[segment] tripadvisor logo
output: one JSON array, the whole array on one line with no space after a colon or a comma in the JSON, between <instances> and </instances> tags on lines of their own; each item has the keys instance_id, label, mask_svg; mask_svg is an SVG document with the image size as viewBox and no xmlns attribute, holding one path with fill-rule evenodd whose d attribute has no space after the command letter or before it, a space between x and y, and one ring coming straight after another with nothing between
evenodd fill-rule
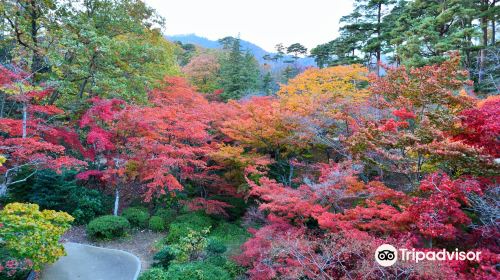
<instances>
[{"instance_id":1,"label":"tripadvisor logo","mask_svg":"<svg viewBox=\"0 0 500 280\"><path fill-rule=\"evenodd\" d=\"M411 261L417 263L424 260L434 261L457 260L462 261L466 260L473 261L480 261L480 256L481 252L475 252L471 251L467 252L455 250L455 251L450 252L445 249L438 251L416 251L414 248L410 250L403 248L397 249L393 246L388 244L383 244L376 249L375 254L375 259L378 264L385 267L391 266L396 263L397 260L404 261ZM398 252L400 257L398 259Z\"/></svg>"},{"instance_id":2,"label":"tripadvisor logo","mask_svg":"<svg viewBox=\"0 0 500 280\"><path fill-rule=\"evenodd\" d=\"M397 261L397 251L395 247L391 245L387 244L382 244L384 245L379 246L375 252L375 259L379 265L386 267L391 266Z\"/></svg>"}]
</instances>

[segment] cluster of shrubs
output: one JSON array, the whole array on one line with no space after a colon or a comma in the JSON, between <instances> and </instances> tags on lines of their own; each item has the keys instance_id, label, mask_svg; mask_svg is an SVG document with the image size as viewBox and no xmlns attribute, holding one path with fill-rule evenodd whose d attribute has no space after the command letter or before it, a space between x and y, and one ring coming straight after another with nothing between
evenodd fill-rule
<instances>
[{"instance_id":1,"label":"cluster of shrubs","mask_svg":"<svg viewBox=\"0 0 500 280\"><path fill-rule=\"evenodd\" d=\"M228 258L231 251L240 246L248 236L248 232L233 222L240 218L244 210L244 202L237 200L227 202L234 205L226 221L218 217L212 217L200 212L186 212L182 207L162 208L152 212L143 207L130 207L123 210L121 216L105 215L111 211L112 199L98 191L84 188L76 185L73 174L69 171L58 174L51 171L40 171L35 178L15 189L7 200L0 201L5 204L11 200L39 202L41 209L54 209L61 210L71 213L75 218L74 224L87 224L87 233L90 238L109 240L124 237L132 228L145 229L160 232L169 230L167 234L158 245L158 251L154 257L154 267L141 275L140 280L157 279L233 279L244 273L243 269ZM2 247L0 244L0 258L6 262L0 263L0 278L18 276L23 280L33 267L33 262L22 262L23 258L16 258L2 254Z\"/></svg>"},{"instance_id":2,"label":"cluster of shrubs","mask_svg":"<svg viewBox=\"0 0 500 280\"><path fill-rule=\"evenodd\" d=\"M75 218L73 224L81 225L86 224L93 219L111 212L112 204L112 198L95 189L89 189L78 185L75 178L76 171L66 170L60 174L52 170L41 170L24 182L18 183L15 188L10 189L7 197L1 198L0 205L4 205L13 202L24 202L37 204L42 210L46 209L66 212ZM27 174L21 174L20 177L27 176ZM29 170L22 172L32 172Z\"/></svg>"},{"instance_id":3,"label":"cluster of shrubs","mask_svg":"<svg viewBox=\"0 0 500 280\"><path fill-rule=\"evenodd\" d=\"M176 219L170 222L168 233L165 237L158 245L160 250L155 254L153 268L145 272L140 276L139 280L168 279L180 280L197 279L233 279L245 272L242 268L228 258L230 246L231 248L237 239L238 243L235 247L239 247L244 240L248 237L248 233L242 228L234 224L229 223L223 220L218 220L199 212L190 212L176 217Z\"/></svg>"},{"instance_id":4,"label":"cluster of shrubs","mask_svg":"<svg viewBox=\"0 0 500 280\"><path fill-rule=\"evenodd\" d=\"M177 214L175 210L169 209L158 209L152 217L147 209L142 207L130 207L123 210L121 216L108 215L99 217L91 221L87 226L87 233L91 238L98 239L112 239L125 236L130 228L138 228L143 229L148 228L154 231L158 231L158 232L166 230L168 224L174 220Z\"/></svg>"}]
</instances>

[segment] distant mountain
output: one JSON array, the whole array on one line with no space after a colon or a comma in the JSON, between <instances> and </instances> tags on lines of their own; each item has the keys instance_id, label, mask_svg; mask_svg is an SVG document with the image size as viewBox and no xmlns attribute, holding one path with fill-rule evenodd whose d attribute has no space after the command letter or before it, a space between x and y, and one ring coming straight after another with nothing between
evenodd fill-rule
<instances>
[{"instance_id":1,"label":"distant mountain","mask_svg":"<svg viewBox=\"0 0 500 280\"><path fill-rule=\"evenodd\" d=\"M178 35L166 36L171 41L179 41L185 44L192 44L200 46L204 48L214 49L221 48L221 46L218 41L211 40L194 34L187 34L185 35ZM260 64L269 63L263 59L263 56L267 54L273 55L274 54L266 51L257 45L248 41L240 40L241 44L243 50L247 50L251 52L255 57ZM307 57L298 59L297 64L303 67L316 66L314 59ZM275 68L280 68L284 63L273 63Z\"/></svg>"},{"instance_id":2,"label":"distant mountain","mask_svg":"<svg viewBox=\"0 0 500 280\"><path fill-rule=\"evenodd\" d=\"M185 35L178 35L166 36L168 40L173 41L179 41L183 43L184 44L192 44L200 46L204 48L214 49L219 48L220 48L220 44L216 41L211 40L203 37L198 36L194 34L189 34Z\"/></svg>"}]
</instances>

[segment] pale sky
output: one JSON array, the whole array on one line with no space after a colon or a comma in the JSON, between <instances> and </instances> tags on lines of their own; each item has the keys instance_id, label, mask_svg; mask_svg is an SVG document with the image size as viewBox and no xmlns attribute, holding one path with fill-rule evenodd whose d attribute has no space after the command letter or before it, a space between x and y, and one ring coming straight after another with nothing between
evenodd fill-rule
<instances>
[{"instance_id":1,"label":"pale sky","mask_svg":"<svg viewBox=\"0 0 500 280\"><path fill-rule=\"evenodd\" d=\"M341 16L349 14L352 9L352 0L143 0L160 13L166 20L166 27L164 32L168 35L188 34L192 33L213 40L219 39L226 36L236 36L240 34L240 38L256 44L268 51L273 51L276 43L282 43L286 46L298 42L310 49L321 43L325 43L335 38L338 34L339 21Z\"/></svg>"}]
</instances>

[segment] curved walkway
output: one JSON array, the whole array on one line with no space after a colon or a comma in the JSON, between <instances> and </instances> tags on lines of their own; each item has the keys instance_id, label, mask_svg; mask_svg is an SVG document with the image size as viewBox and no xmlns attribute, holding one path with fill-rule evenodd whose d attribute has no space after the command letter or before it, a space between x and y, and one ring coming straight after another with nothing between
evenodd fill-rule
<instances>
[{"instance_id":1,"label":"curved walkway","mask_svg":"<svg viewBox=\"0 0 500 280\"><path fill-rule=\"evenodd\" d=\"M141 267L141 262L137 257L127 252L119 250L97 247L89 245L68 242L64 244L67 254L68 255L61 258L55 263L47 267L42 273L40 280L134 280L138 277Z\"/></svg>"}]
</instances>

